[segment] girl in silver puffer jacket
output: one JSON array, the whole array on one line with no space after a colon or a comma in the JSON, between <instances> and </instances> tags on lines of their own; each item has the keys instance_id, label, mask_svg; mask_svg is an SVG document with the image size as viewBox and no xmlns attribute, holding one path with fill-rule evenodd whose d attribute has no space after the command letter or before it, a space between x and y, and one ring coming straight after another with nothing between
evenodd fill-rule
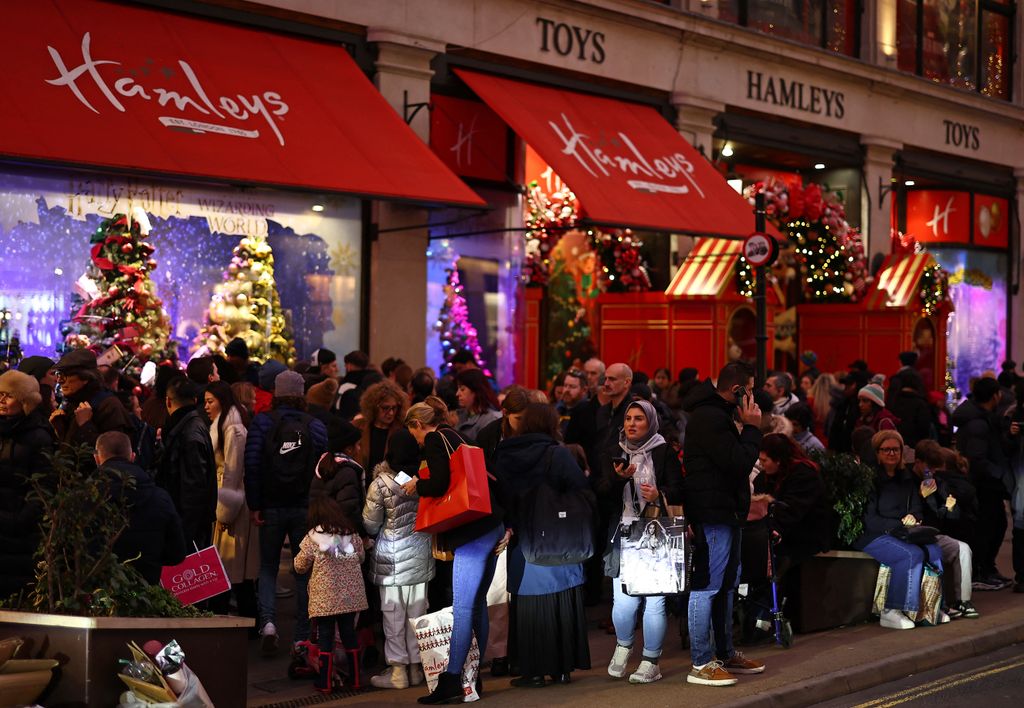
<instances>
[{"instance_id":1,"label":"girl in silver puffer jacket","mask_svg":"<svg viewBox=\"0 0 1024 708\"><path fill-rule=\"evenodd\" d=\"M427 583L434 577L435 569L431 549L431 536L414 531L419 498L405 493L394 477L403 472L411 476L418 470L420 450L414 438L406 429L399 429L389 437L385 461L374 468L362 514L363 524L368 535L376 538L370 561L370 578L380 589L385 641L385 654L389 667L379 675L370 678L374 687L402 689L422 684L424 680L415 633L410 629L408 621L427 613Z\"/></svg>"}]
</instances>

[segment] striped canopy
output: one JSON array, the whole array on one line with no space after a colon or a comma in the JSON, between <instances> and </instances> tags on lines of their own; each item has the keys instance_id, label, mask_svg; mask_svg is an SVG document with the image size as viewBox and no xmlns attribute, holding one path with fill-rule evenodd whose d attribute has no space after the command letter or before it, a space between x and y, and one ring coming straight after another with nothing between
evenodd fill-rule
<instances>
[{"instance_id":1,"label":"striped canopy","mask_svg":"<svg viewBox=\"0 0 1024 708\"><path fill-rule=\"evenodd\" d=\"M908 306L918 294L920 279L926 268L934 263L934 259L928 252L911 254L894 254L887 256L876 278L874 286L865 301L869 309L903 308Z\"/></svg>"},{"instance_id":2,"label":"striped canopy","mask_svg":"<svg viewBox=\"0 0 1024 708\"><path fill-rule=\"evenodd\" d=\"M681 265L665 293L670 296L720 296L734 275L734 268L742 252L743 241L719 238L701 238L697 243Z\"/></svg>"}]
</instances>

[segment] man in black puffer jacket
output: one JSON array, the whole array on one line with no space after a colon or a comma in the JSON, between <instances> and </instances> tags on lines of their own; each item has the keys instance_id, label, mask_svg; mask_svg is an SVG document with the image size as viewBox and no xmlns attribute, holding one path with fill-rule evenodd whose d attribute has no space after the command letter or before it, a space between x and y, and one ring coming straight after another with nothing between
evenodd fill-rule
<instances>
[{"instance_id":1,"label":"man in black puffer jacket","mask_svg":"<svg viewBox=\"0 0 1024 708\"><path fill-rule=\"evenodd\" d=\"M111 491L112 498L119 499L123 493L128 505L128 527L118 538L113 547L114 552L122 562L131 561L149 584L159 584L162 567L181 564L187 554L181 520L168 493L156 486L150 474L134 463L131 442L127 435L119 432L108 432L100 435L96 441L95 459L99 468L97 472L112 471L117 481ZM135 480L134 487L124 489L120 481L121 476Z\"/></svg>"},{"instance_id":2,"label":"man in black puffer jacket","mask_svg":"<svg viewBox=\"0 0 1024 708\"><path fill-rule=\"evenodd\" d=\"M726 686L737 683L734 673L759 673L765 669L763 663L747 659L733 650L731 632L733 599L740 572L740 533L750 507L749 476L759 456L761 411L752 399L753 377L747 366L731 362L720 371L716 388L707 380L692 390L682 405L689 415L684 446L684 505L695 535L693 583L689 600L689 627L693 668L687 677L687 682L715 686ZM737 409L743 430L738 429L734 419Z\"/></svg>"},{"instance_id":3,"label":"man in black puffer jacket","mask_svg":"<svg viewBox=\"0 0 1024 708\"><path fill-rule=\"evenodd\" d=\"M213 524L216 520L216 510L218 494L215 458L207 424L197 411L198 387L182 375L168 383L166 399L169 416L161 434L161 444L158 454L157 484L167 490L181 518L186 542L189 548L196 547L201 550L211 545Z\"/></svg>"}]
</instances>

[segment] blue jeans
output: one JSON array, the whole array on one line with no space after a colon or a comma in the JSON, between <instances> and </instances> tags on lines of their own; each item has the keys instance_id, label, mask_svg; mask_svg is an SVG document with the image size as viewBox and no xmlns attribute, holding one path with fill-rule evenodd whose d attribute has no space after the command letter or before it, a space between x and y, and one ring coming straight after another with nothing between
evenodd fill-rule
<instances>
[{"instance_id":1,"label":"blue jeans","mask_svg":"<svg viewBox=\"0 0 1024 708\"><path fill-rule=\"evenodd\" d=\"M631 596L624 592L619 578L612 578L613 594L612 618L618 644L625 646L633 646L638 613L643 603L643 637L644 641L643 656L651 658L660 657L667 626L664 596L649 596L645 597Z\"/></svg>"},{"instance_id":2,"label":"blue jeans","mask_svg":"<svg viewBox=\"0 0 1024 708\"><path fill-rule=\"evenodd\" d=\"M867 544L864 551L881 563L890 567L890 579L884 608L913 612L919 610L919 604L925 552L921 547L900 541L888 535L882 535ZM941 574L942 568L941 550L937 544L930 544L925 547L928 553L928 560Z\"/></svg>"},{"instance_id":3,"label":"blue jeans","mask_svg":"<svg viewBox=\"0 0 1024 708\"><path fill-rule=\"evenodd\" d=\"M293 559L298 553L300 544L307 531L308 507L265 508L262 513L264 525L259 527L260 563L258 588L259 622L260 628L268 622L276 622L276 589L281 553L285 538L288 538ZM296 584L296 621L293 641L302 641L309 638L310 628L308 613L308 574L299 575L292 571Z\"/></svg>"},{"instance_id":4,"label":"blue jeans","mask_svg":"<svg viewBox=\"0 0 1024 708\"><path fill-rule=\"evenodd\" d=\"M732 614L734 595L741 574L740 551L741 528L727 525L707 524L696 528L697 533L703 533L708 549L709 571L709 582L706 588L690 591L688 610L692 665L703 666L717 657L725 662L735 654L732 639Z\"/></svg>"},{"instance_id":5,"label":"blue jeans","mask_svg":"<svg viewBox=\"0 0 1024 708\"><path fill-rule=\"evenodd\" d=\"M494 575L497 559L494 549L506 530L499 523L498 527L455 549L452 574L453 594L453 624L450 642L449 660L446 672L460 677L475 634L480 653L480 663L483 664L489 631L486 595Z\"/></svg>"}]
</instances>

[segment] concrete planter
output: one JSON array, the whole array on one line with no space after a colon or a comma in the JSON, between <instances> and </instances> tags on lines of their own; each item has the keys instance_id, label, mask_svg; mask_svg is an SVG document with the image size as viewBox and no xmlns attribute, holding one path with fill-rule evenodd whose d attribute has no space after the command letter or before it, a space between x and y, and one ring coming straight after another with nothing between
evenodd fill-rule
<instances>
[{"instance_id":1,"label":"concrete planter","mask_svg":"<svg viewBox=\"0 0 1024 708\"><path fill-rule=\"evenodd\" d=\"M152 639L165 643L175 638L184 649L187 664L199 677L215 706L241 706L245 704L247 685L248 630L254 625L253 619L223 616L204 618L152 618L84 617L5 611L0 611L0 637L19 636L33 642L33 653L45 647L45 656L62 660L60 679L46 701L48 708L115 707L126 686L117 678L119 658L131 658L126 643L133 640L140 645Z\"/></svg>"}]
</instances>

